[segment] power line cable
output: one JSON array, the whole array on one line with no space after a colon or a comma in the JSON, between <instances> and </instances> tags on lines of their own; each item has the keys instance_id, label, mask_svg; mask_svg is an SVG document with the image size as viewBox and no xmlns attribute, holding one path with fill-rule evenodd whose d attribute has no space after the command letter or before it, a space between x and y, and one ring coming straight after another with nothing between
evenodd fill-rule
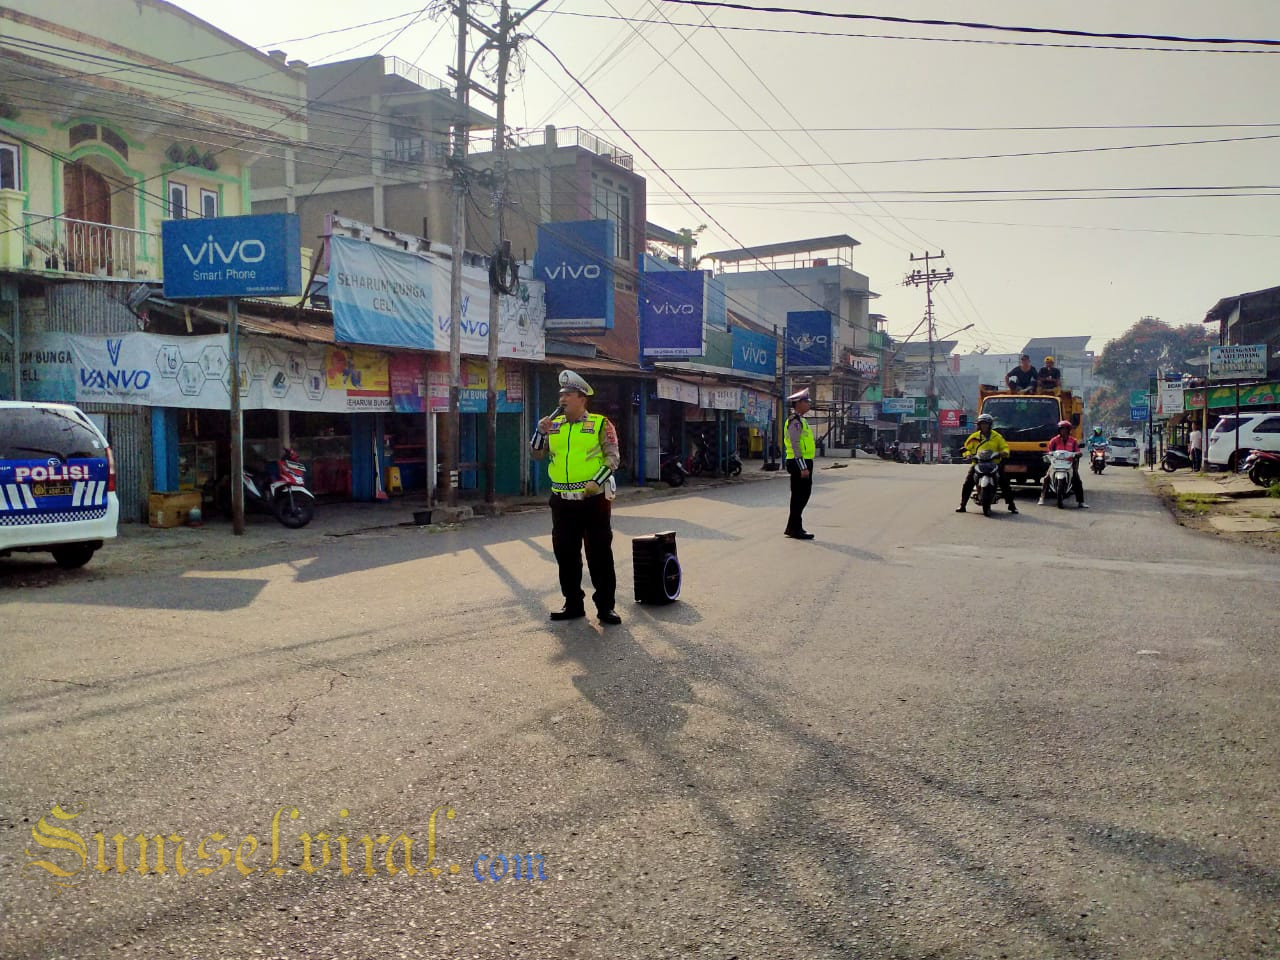
<instances>
[{"instance_id":1,"label":"power line cable","mask_svg":"<svg viewBox=\"0 0 1280 960\"><path fill-rule=\"evenodd\" d=\"M961 21L909 18L895 16L831 12L789 7L755 6L718 0L662 0L662 2L683 6L720 8L757 13L789 14L822 18L896 23L920 26L940 26L991 31L1075 37L1090 39L1143 40L1163 42L1238 45L1280 46L1280 40L1207 37L1192 37L1158 34L1098 32L1056 28L1004 25L975 21Z\"/></svg>"}]
</instances>

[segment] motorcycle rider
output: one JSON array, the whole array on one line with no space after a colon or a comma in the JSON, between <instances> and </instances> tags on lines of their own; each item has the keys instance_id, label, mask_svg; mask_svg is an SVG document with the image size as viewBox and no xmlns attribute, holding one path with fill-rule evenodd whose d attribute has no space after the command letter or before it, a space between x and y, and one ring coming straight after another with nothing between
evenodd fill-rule
<instances>
[{"instance_id":1,"label":"motorcycle rider","mask_svg":"<svg viewBox=\"0 0 1280 960\"><path fill-rule=\"evenodd\" d=\"M1079 471L1079 462L1082 454L1080 443L1071 435L1072 423L1066 419L1058 422L1058 433L1048 444L1048 451L1066 450L1076 454L1073 464L1072 486L1077 502L1078 508L1089 508L1084 501L1083 486ZM1043 506L1048 495L1051 478L1051 473L1047 470L1043 480L1041 494L1037 504Z\"/></svg>"},{"instance_id":2,"label":"motorcycle rider","mask_svg":"<svg viewBox=\"0 0 1280 960\"><path fill-rule=\"evenodd\" d=\"M997 460L1003 463L1009 457L1009 447L1001 434L993 429L994 418L990 414L984 413L977 418L977 428L966 440L963 447L964 457L974 459L979 451L985 449L993 451ZM961 503L956 512L965 514L967 503L976 482L975 467L971 465L963 485ZM1002 468L999 474L1000 490L1006 501L1010 513L1017 514L1018 510L1014 502L1010 480Z\"/></svg>"}]
</instances>

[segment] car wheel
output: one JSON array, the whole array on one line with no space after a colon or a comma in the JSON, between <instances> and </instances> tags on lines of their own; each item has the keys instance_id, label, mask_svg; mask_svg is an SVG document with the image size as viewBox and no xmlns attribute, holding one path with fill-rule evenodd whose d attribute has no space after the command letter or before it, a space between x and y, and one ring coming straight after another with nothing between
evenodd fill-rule
<instances>
[{"instance_id":1,"label":"car wheel","mask_svg":"<svg viewBox=\"0 0 1280 960\"><path fill-rule=\"evenodd\" d=\"M59 546L52 549L52 555L57 565L64 569L77 569L87 564L96 551L96 546L80 543Z\"/></svg>"}]
</instances>

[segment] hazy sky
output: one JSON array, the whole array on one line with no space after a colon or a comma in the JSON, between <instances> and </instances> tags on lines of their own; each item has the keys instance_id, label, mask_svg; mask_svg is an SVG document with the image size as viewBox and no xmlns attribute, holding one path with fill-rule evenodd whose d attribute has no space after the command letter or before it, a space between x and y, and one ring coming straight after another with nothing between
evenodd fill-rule
<instances>
[{"instance_id":1,"label":"hazy sky","mask_svg":"<svg viewBox=\"0 0 1280 960\"><path fill-rule=\"evenodd\" d=\"M1280 284L1280 46L1102 39L739 11L651 0L551 0L526 23L615 118L610 121L539 44L529 43L509 100L508 123L516 128L583 126L630 152L649 183L649 220L673 229L706 225L698 251L844 233L860 240L853 263L882 297L871 305L899 336L912 331L924 313L923 289L902 286L909 255L944 250L956 278L936 295L938 334L972 323L959 348L1016 349L1031 336L1092 334L1094 350L1147 314L1175 324L1198 322L1220 297ZM379 52L404 58L442 79L454 57L454 24L439 2L296 0L180 0L178 5L252 45L318 64ZM743 0L748 4L1064 30L1280 41L1280 0L792 0Z\"/></svg>"}]
</instances>

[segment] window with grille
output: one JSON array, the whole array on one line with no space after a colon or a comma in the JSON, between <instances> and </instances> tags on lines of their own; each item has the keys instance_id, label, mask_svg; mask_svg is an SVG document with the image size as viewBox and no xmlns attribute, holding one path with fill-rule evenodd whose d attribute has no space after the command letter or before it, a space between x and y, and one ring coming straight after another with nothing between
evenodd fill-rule
<instances>
[{"instance_id":1,"label":"window with grille","mask_svg":"<svg viewBox=\"0 0 1280 960\"><path fill-rule=\"evenodd\" d=\"M171 182L169 186L169 214L171 219L184 219L188 218L187 195L187 186L181 183Z\"/></svg>"},{"instance_id":2,"label":"window with grille","mask_svg":"<svg viewBox=\"0 0 1280 960\"><path fill-rule=\"evenodd\" d=\"M218 195L216 191L205 189L201 189L200 193L201 209L201 218L215 218L219 215L218 206Z\"/></svg>"},{"instance_id":3,"label":"window with grille","mask_svg":"<svg viewBox=\"0 0 1280 960\"><path fill-rule=\"evenodd\" d=\"M10 189L17 190L21 189L20 174L20 156L18 147L13 144L0 142L0 189Z\"/></svg>"}]
</instances>

